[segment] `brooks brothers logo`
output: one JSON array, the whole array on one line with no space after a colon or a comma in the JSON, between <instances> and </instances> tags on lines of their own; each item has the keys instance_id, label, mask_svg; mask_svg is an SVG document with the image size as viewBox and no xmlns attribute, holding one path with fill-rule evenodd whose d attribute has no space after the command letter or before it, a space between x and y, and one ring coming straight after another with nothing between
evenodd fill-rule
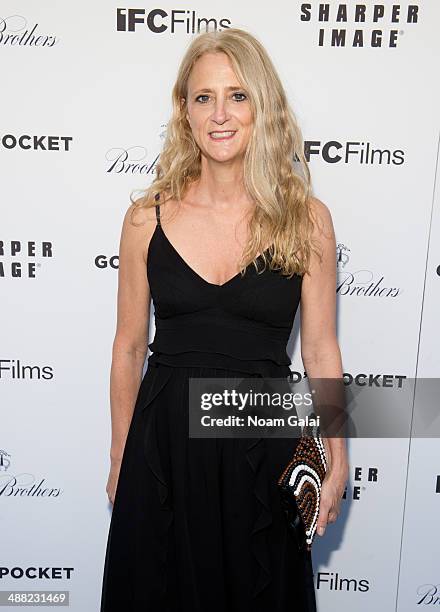
<instances>
[{"instance_id":1,"label":"brooks brothers logo","mask_svg":"<svg viewBox=\"0 0 440 612\"><path fill-rule=\"evenodd\" d=\"M299 19L301 23L317 23L318 27L315 39L319 47L383 48L396 48L401 38L405 33L405 26L408 25L408 29L413 29L419 18L419 6L415 4L390 4L372 2L359 4L345 3L334 3L308 2L300 4Z\"/></svg>"},{"instance_id":2,"label":"brooks brothers logo","mask_svg":"<svg viewBox=\"0 0 440 612\"><path fill-rule=\"evenodd\" d=\"M231 27L231 21L226 18L217 18L200 16L196 10L176 9L167 10L160 8L156 8L148 10L141 8L116 8L116 29L120 32L134 32L137 30L145 30L155 34L161 34L165 32L173 34L177 32L180 33L193 34L214 29L219 30Z\"/></svg>"},{"instance_id":3,"label":"brooks brothers logo","mask_svg":"<svg viewBox=\"0 0 440 612\"><path fill-rule=\"evenodd\" d=\"M440 605L440 585L436 584L426 583L427 584L420 585L417 589L417 598L416 605L422 605L426 606L430 605L435 606L437 610Z\"/></svg>"},{"instance_id":4,"label":"brooks brothers logo","mask_svg":"<svg viewBox=\"0 0 440 612\"><path fill-rule=\"evenodd\" d=\"M392 165L399 166L404 164L404 151L399 149L391 149L374 147L370 142L354 141L340 142L336 140L332 140L324 142L317 140L306 140L304 143L304 153L308 162L314 156L318 156L324 161L331 164L352 164L373 166Z\"/></svg>"},{"instance_id":5,"label":"brooks brothers logo","mask_svg":"<svg viewBox=\"0 0 440 612\"><path fill-rule=\"evenodd\" d=\"M370 588L370 583L368 579L351 578L343 577L337 572L318 572L316 576L316 588L331 591L358 592L367 592Z\"/></svg>"},{"instance_id":6,"label":"brooks brothers logo","mask_svg":"<svg viewBox=\"0 0 440 612\"><path fill-rule=\"evenodd\" d=\"M159 154L150 155L147 149L142 146L134 146L126 148L120 147L115 147L106 152L106 159L109 163L107 170L108 173L128 174L140 174L144 175L153 174L155 169L156 163L159 157ZM159 134L159 139L164 140L166 135L167 124L161 124L161 131Z\"/></svg>"},{"instance_id":7,"label":"brooks brothers logo","mask_svg":"<svg viewBox=\"0 0 440 612\"><path fill-rule=\"evenodd\" d=\"M28 23L27 19L23 16L14 14L6 17L0 17L0 45L7 46L52 47L59 43L59 38L52 34L48 34L40 32L39 23Z\"/></svg>"},{"instance_id":8,"label":"brooks brothers logo","mask_svg":"<svg viewBox=\"0 0 440 612\"><path fill-rule=\"evenodd\" d=\"M134 174L149 175L154 173L155 165L160 155L155 154L152 159L148 159L148 152L146 148L139 146L134 146L127 148L111 148L106 154L106 159L109 164L107 168L107 173L128 174Z\"/></svg>"},{"instance_id":9,"label":"brooks brothers logo","mask_svg":"<svg viewBox=\"0 0 440 612\"><path fill-rule=\"evenodd\" d=\"M36 278L37 270L41 269L42 264L41 260L45 260L53 257L53 243L48 241L22 241L18 240L4 241L0 240L0 278Z\"/></svg>"},{"instance_id":10,"label":"brooks brothers logo","mask_svg":"<svg viewBox=\"0 0 440 612\"><path fill-rule=\"evenodd\" d=\"M49 487L45 485L45 478L37 478L34 474L27 472L23 472L15 474L10 472L11 462L9 453L4 450L0 450L0 497L37 497L52 498L60 496L63 490L59 488Z\"/></svg>"},{"instance_id":11,"label":"brooks brothers logo","mask_svg":"<svg viewBox=\"0 0 440 612\"><path fill-rule=\"evenodd\" d=\"M395 298L403 292L402 288L393 286L384 286L384 275L377 279L372 271L364 269L355 270L353 271L349 269L348 265L350 258L350 249L345 245L340 242L337 246L337 266L338 270L337 293L355 297L362 297Z\"/></svg>"},{"instance_id":12,"label":"brooks brothers logo","mask_svg":"<svg viewBox=\"0 0 440 612\"><path fill-rule=\"evenodd\" d=\"M0 147L8 150L15 149L42 151L70 151L70 143L74 138L70 136L44 135L34 135L24 134L20 135L10 134L2 134L0 138Z\"/></svg>"},{"instance_id":13,"label":"brooks brothers logo","mask_svg":"<svg viewBox=\"0 0 440 612\"><path fill-rule=\"evenodd\" d=\"M11 462L10 461L10 454L3 450L0 450L0 472L2 471L6 471L9 467Z\"/></svg>"}]
</instances>

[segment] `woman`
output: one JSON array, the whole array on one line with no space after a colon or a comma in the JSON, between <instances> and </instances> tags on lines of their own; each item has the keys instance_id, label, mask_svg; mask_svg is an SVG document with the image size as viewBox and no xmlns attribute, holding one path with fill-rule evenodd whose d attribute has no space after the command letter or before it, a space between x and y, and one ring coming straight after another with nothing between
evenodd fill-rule
<instances>
[{"instance_id":1,"label":"woman","mask_svg":"<svg viewBox=\"0 0 440 612\"><path fill-rule=\"evenodd\" d=\"M335 332L335 240L330 213L324 204L310 195L310 179L303 153L301 136L279 78L264 48L253 36L237 28L200 35L193 40L182 61L173 91L173 113L153 184L127 211L121 235L117 325L111 373L111 402L112 422L111 469L106 490L113 505L103 580L101 611L278 612L316 610L310 553L299 552L288 532L277 489L277 478L289 460L298 439L189 438L188 431L188 393L190 377L287 376L290 371L286 346L300 300L301 304L301 354L309 377L342 377L341 359ZM337 517L347 475L347 459L343 439L325 440L330 468L323 483L318 533ZM155 307L156 334L153 343L147 344L150 295ZM141 383L147 346L153 351ZM293 168L296 155L304 176Z\"/></svg>"}]
</instances>

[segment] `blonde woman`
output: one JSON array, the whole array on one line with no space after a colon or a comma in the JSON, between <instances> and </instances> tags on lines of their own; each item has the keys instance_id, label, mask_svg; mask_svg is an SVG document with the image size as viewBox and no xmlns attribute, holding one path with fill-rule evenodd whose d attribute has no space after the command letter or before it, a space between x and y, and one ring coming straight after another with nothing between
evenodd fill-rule
<instances>
[{"instance_id":1,"label":"blonde woman","mask_svg":"<svg viewBox=\"0 0 440 612\"><path fill-rule=\"evenodd\" d=\"M113 505L102 588L101 612L288 612L311 612L316 610L311 554L299 551L288 530L276 483L299 439L193 438L188 435L188 390L191 377L287 377L291 370L286 348L297 309L301 304L301 355L309 377L342 377L341 357L335 333L335 240L331 217L326 205L311 196L310 175L304 158L301 134L274 66L260 42L244 30L230 29L195 36L182 60L172 94L173 109L155 179L142 198L133 201L126 214L121 234L117 324L111 372L112 463L106 491ZM318 533L337 518L347 476L347 458L343 439L325 441L330 468L323 484ZM153 299L156 330L154 340L148 344L149 299ZM144 378L142 373L148 347L152 350Z\"/></svg>"}]
</instances>

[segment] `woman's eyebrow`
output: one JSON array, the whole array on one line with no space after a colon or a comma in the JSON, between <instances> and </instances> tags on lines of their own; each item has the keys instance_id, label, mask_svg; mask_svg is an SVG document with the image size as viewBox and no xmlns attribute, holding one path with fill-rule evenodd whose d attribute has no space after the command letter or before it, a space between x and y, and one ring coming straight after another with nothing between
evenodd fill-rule
<instances>
[{"instance_id":1,"label":"woman's eyebrow","mask_svg":"<svg viewBox=\"0 0 440 612\"><path fill-rule=\"evenodd\" d=\"M215 90L213 90L209 88L202 88L192 92L195 94L201 92L207 92L211 93ZM229 91L243 88L239 85L232 85L230 86L225 87L225 90Z\"/></svg>"}]
</instances>

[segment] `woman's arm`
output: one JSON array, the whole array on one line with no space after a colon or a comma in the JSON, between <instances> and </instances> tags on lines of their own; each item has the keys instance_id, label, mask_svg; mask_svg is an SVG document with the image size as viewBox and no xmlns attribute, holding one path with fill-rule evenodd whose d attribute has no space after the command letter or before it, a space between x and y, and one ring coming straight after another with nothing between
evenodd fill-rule
<instances>
[{"instance_id":1,"label":"woman's arm","mask_svg":"<svg viewBox=\"0 0 440 612\"><path fill-rule=\"evenodd\" d=\"M155 222L154 209L140 209L132 216L137 225L132 224L130 220L132 205L125 214L120 240L117 305L117 326L112 351L112 359L110 377L110 395L112 432L110 457L113 462L120 462L123 454L125 443L142 377L142 371L148 349L148 328L150 309L150 291L147 276L146 257L149 241L154 230Z\"/></svg>"},{"instance_id":2,"label":"woman's arm","mask_svg":"<svg viewBox=\"0 0 440 612\"><path fill-rule=\"evenodd\" d=\"M314 237L319 243L322 253L321 263L316 254L313 254L309 271L303 278L300 310L301 314L301 353L304 366L308 377L312 379L322 379L326 378L341 379L343 374L341 355L336 334L336 240L330 211L320 200L312 198L312 208L319 222L314 231ZM328 469L321 493L321 510L319 515L317 532L322 536L327 522L334 522L339 512L339 507L348 476L348 461L345 441L343 437L324 437L323 441L325 446L328 460Z\"/></svg>"}]
</instances>

